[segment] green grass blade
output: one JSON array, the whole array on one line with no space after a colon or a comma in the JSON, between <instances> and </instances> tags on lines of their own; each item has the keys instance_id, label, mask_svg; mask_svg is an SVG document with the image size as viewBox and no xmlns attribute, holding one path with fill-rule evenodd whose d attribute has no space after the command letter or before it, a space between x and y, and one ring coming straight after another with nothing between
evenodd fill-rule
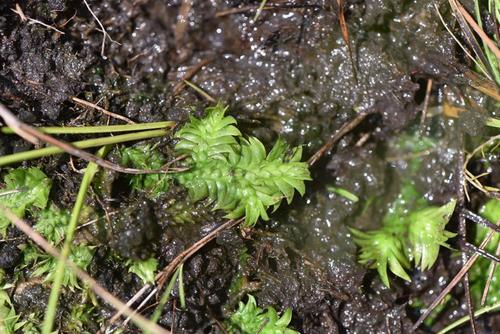
<instances>
[{"instance_id":1,"label":"green grass blade","mask_svg":"<svg viewBox=\"0 0 500 334\"><path fill-rule=\"evenodd\" d=\"M490 118L486 123L486 125L491 127L500 128L500 119L494 118Z\"/></svg>"},{"instance_id":2,"label":"green grass blade","mask_svg":"<svg viewBox=\"0 0 500 334\"><path fill-rule=\"evenodd\" d=\"M76 229L84 202L88 188L89 188L93 178L99 167L93 163L89 163L82 180L72 212L69 224L67 228L64 244L58 260L50 295L42 327L42 334L50 334L52 330L57 308L57 306L63 279L65 267L66 266L65 262L69 255L74 233ZM109 147L105 146L98 151L97 156L102 157L109 151Z\"/></svg>"},{"instance_id":3,"label":"green grass blade","mask_svg":"<svg viewBox=\"0 0 500 334\"><path fill-rule=\"evenodd\" d=\"M175 126L175 122L167 121L157 122L135 124L121 125L95 126L88 126L68 127L64 126L54 127L35 127L35 129L41 132L48 134L94 134L99 133L122 132L127 132L149 130L158 129L171 128ZM1 133L8 134L14 134L14 132L11 128L7 127L2 127L0 130Z\"/></svg>"},{"instance_id":4,"label":"green grass blade","mask_svg":"<svg viewBox=\"0 0 500 334\"><path fill-rule=\"evenodd\" d=\"M181 263L179 267L179 297L182 310L186 308L185 293L183 279L183 264L185 263Z\"/></svg>"},{"instance_id":5,"label":"green grass blade","mask_svg":"<svg viewBox=\"0 0 500 334\"><path fill-rule=\"evenodd\" d=\"M437 334L443 334L447 333L470 320L470 316L465 316L452 323L438 332ZM496 310L500 309L500 302L498 302L494 304L493 305L484 307L474 312L474 318L476 318L482 315L483 314L496 311Z\"/></svg>"},{"instance_id":6,"label":"green grass blade","mask_svg":"<svg viewBox=\"0 0 500 334\"><path fill-rule=\"evenodd\" d=\"M136 132L128 134L84 140L70 143L74 146L81 149L108 145L131 141L139 140L164 136L169 133L169 129L161 129L157 130L152 130ZM37 149L13 154L1 157L0 158L0 167L3 166L19 162L62 153L65 152L58 147L47 147L45 148Z\"/></svg>"},{"instance_id":7,"label":"green grass blade","mask_svg":"<svg viewBox=\"0 0 500 334\"><path fill-rule=\"evenodd\" d=\"M175 272L171 279L170 280L168 285L161 298L150 320L154 323L156 324L159 319L161 315L161 313L165 305L168 301L169 299L175 283L180 273L180 266ZM151 334L153 333L149 333L147 334Z\"/></svg>"}]
</instances>

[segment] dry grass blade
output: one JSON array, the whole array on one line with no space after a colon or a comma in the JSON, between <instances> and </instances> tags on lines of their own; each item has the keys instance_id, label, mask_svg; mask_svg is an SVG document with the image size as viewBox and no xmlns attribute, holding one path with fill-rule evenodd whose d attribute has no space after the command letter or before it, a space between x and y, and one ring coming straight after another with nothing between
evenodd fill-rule
<instances>
[{"instance_id":1,"label":"dry grass blade","mask_svg":"<svg viewBox=\"0 0 500 334\"><path fill-rule=\"evenodd\" d=\"M175 171L179 171L179 169L168 169L168 168L157 170L143 170L124 167L116 164L80 149L70 144L43 133L28 125L22 122L4 106L0 103L0 117L2 117L7 125L18 135L28 141L37 144L41 141L56 147L71 155L78 157L87 161L92 162L102 167L118 172L130 174L152 174L169 173Z\"/></svg>"},{"instance_id":2,"label":"dry grass blade","mask_svg":"<svg viewBox=\"0 0 500 334\"><path fill-rule=\"evenodd\" d=\"M472 28L480 37L483 41L490 49L494 54L497 59L500 59L500 51L496 44L489 38L486 34L462 5L459 1L455 0L450 0L450 3L454 3L454 7L467 22Z\"/></svg>"},{"instance_id":3,"label":"dry grass blade","mask_svg":"<svg viewBox=\"0 0 500 334\"><path fill-rule=\"evenodd\" d=\"M500 102L500 92L494 82L488 79L483 78L479 76L479 75L472 71L466 71L464 74L466 78L470 81L469 83L472 87L489 96L496 100L498 102Z\"/></svg>"},{"instance_id":4,"label":"dry grass blade","mask_svg":"<svg viewBox=\"0 0 500 334\"><path fill-rule=\"evenodd\" d=\"M88 107L93 108L113 118L119 119L126 122L127 123L132 124L136 124L135 122L126 117L109 111L95 104L85 100L75 97L71 97L72 101L73 101L77 104L79 104Z\"/></svg>"},{"instance_id":5,"label":"dry grass blade","mask_svg":"<svg viewBox=\"0 0 500 334\"><path fill-rule=\"evenodd\" d=\"M267 1L268 0L261 0L261 2L258 8L257 9L256 13L253 19L254 22L256 22L264 9L266 5Z\"/></svg>"},{"instance_id":6,"label":"dry grass blade","mask_svg":"<svg viewBox=\"0 0 500 334\"><path fill-rule=\"evenodd\" d=\"M15 9L10 9L20 17L21 21L25 22L28 21L30 25L31 24L37 24L41 25L58 33L62 35L66 34L65 33L58 29L52 26L38 20L29 17L25 15L21 8L19 4L15 4Z\"/></svg>"},{"instance_id":7,"label":"dry grass blade","mask_svg":"<svg viewBox=\"0 0 500 334\"><path fill-rule=\"evenodd\" d=\"M184 83L190 87L194 90L200 95L208 101L212 103L215 103L216 101L215 99L200 87L197 85L193 83L188 80L184 80Z\"/></svg>"},{"instance_id":8,"label":"dry grass blade","mask_svg":"<svg viewBox=\"0 0 500 334\"><path fill-rule=\"evenodd\" d=\"M214 59L212 58L206 58L190 68L182 78L174 87L173 92L173 96L175 96L179 94L183 89L186 85L185 81L191 79L201 68L209 63Z\"/></svg>"},{"instance_id":9,"label":"dry grass blade","mask_svg":"<svg viewBox=\"0 0 500 334\"><path fill-rule=\"evenodd\" d=\"M477 41L474 35L462 13L459 8L458 0L449 0L450 5L461 28L465 39L471 48L472 48L479 59L483 66L489 67L489 63L480 45ZM491 69L489 69L488 73L491 73Z\"/></svg>"},{"instance_id":10,"label":"dry grass blade","mask_svg":"<svg viewBox=\"0 0 500 334\"><path fill-rule=\"evenodd\" d=\"M322 6L314 4L295 4L291 3L285 4L281 4L267 3L262 9L262 11L276 10L295 9L310 8L317 9L321 9ZM238 14L256 10L261 6L259 5L249 5L235 8L231 8L217 12L214 17L222 17L234 14Z\"/></svg>"},{"instance_id":11,"label":"dry grass blade","mask_svg":"<svg viewBox=\"0 0 500 334\"><path fill-rule=\"evenodd\" d=\"M88 285L95 293L105 301L116 309L123 309L123 313L132 316L132 319L136 325L145 330L161 334L170 334L171 332L152 322L140 315L134 313L134 311L128 307L121 301L101 286L91 277L84 271L77 267L74 263L67 259L65 261L66 265L74 271L78 278ZM16 216L12 211L0 204L0 211L18 228L29 237L47 253L59 259L60 258L60 254L58 250L48 242L29 225L21 219Z\"/></svg>"},{"instance_id":12,"label":"dry grass blade","mask_svg":"<svg viewBox=\"0 0 500 334\"><path fill-rule=\"evenodd\" d=\"M425 122L427 115L430 98L431 93L433 84L433 80L428 78L426 88L426 93L423 106L421 119L420 122L420 133L423 133Z\"/></svg>"},{"instance_id":13,"label":"dry grass blade","mask_svg":"<svg viewBox=\"0 0 500 334\"><path fill-rule=\"evenodd\" d=\"M488 73L482 64L478 61L476 59L468 50L460 41L450 29L448 25L446 23L439 10L438 6L435 4L434 6L437 13L443 25L455 41L465 53L481 70L484 74L488 76L488 79L492 79L488 74Z\"/></svg>"},{"instance_id":14,"label":"dry grass blade","mask_svg":"<svg viewBox=\"0 0 500 334\"><path fill-rule=\"evenodd\" d=\"M357 68L353 57L352 44L349 35L349 33L347 25L345 18L345 11L344 0L337 0L338 7L339 7L338 11L339 21L341 31L343 39L347 46L350 60L353 72L353 76L356 83L357 84L358 83Z\"/></svg>"},{"instance_id":15,"label":"dry grass blade","mask_svg":"<svg viewBox=\"0 0 500 334\"><path fill-rule=\"evenodd\" d=\"M481 300L481 306L484 306L486 302L491 284L496 269L497 263L493 262L492 262L490 264L488 276L483 292ZM496 256L500 256L500 243L499 243L495 252Z\"/></svg>"},{"instance_id":16,"label":"dry grass blade","mask_svg":"<svg viewBox=\"0 0 500 334\"><path fill-rule=\"evenodd\" d=\"M156 292L160 290L163 285L169 278L179 265L185 261L218 235L220 232L233 227L241 223L245 219L243 219L229 221L223 224L189 247L189 248L182 252L163 269L155 278L158 283L158 288L155 288L148 296L145 300L149 300ZM151 287L147 285L137 292L127 304L137 300ZM118 310L118 312L114 314L109 323L108 326L110 326L123 314L122 310ZM145 304L144 300L141 305Z\"/></svg>"},{"instance_id":17,"label":"dry grass blade","mask_svg":"<svg viewBox=\"0 0 500 334\"><path fill-rule=\"evenodd\" d=\"M477 147L469 154L467 156L465 160L463 165L463 169L465 176L466 181L468 182L476 188L487 195L491 195L492 192L497 193L500 191L500 189L493 187L485 186L477 180L478 176L472 174L467 168L468 165L472 157L478 153L483 151L485 147L486 147L492 144L496 141L500 141L500 135L496 135L488 139L488 140ZM464 182L463 186L466 190L466 183ZM466 192L467 198L469 193Z\"/></svg>"},{"instance_id":18,"label":"dry grass blade","mask_svg":"<svg viewBox=\"0 0 500 334\"><path fill-rule=\"evenodd\" d=\"M105 44L106 38L109 38L111 42L118 44L121 44L112 39L105 29L103 25L99 19L92 10L87 1L83 0L84 3L87 8L100 27L102 32L103 36L101 47L101 57L104 59L108 59L105 55Z\"/></svg>"},{"instance_id":19,"label":"dry grass blade","mask_svg":"<svg viewBox=\"0 0 500 334\"><path fill-rule=\"evenodd\" d=\"M313 165L325 154L332 149L335 143L339 140L346 134L351 131L363 121L370 113L360 113L351 121L346 123L333 135L330 138L314 155L309 158L308 162L309 166Z\"/></svg>"},{"instance_id":20,"label":"dry grass blade","mask_svg":"<svg viewBox=\"0 0 500 334\"><path fill-rule=\"evenodd\" d=\"M469 258L452 280L436 298L426 310L419 318L412 327L412 331L415 331L432 312L441 302L444 298L458 283L466 274L474 263L478 259L479 255L475 254ZM484 249L489 242L493 236L494 232L490 231L482 242L479 247L480 249Z\"/></svg>"}]
</instances>

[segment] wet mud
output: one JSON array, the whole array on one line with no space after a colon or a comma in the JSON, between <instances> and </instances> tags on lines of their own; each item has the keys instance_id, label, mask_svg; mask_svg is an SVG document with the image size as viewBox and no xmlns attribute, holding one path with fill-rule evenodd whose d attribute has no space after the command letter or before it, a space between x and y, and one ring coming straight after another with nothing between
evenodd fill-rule
<instances>
[{"instance_id":1,"label":"wet mud","mask_svg":"<svg viewBox=\"0 0 500 334\"><path fill-rule=\"evenodd\" d=\"M456 82L464 66L461 56L436 14L433 0L346 0L345 4L352 56L340 30L337 1L271 1L255 23L253 19L260 1L215 0L211 1L184 1L126 0L87 1L113 41L104 37L100 27L83 2L69 0L29 1L19 2L24 14L61 30L63 34L38 24L30 24L11 11L16 1L0 2L0 100L22 120L33 125L78 125L120 123L92 109L75 105L73 97L88 100L137 122L168 120L184 122L190 114L199 115L210 102L181 81L186 77L214 99L226 103L245 134L257 136L268 146L281 134L293 145L303 145L306 159L318 150L334 132L359 113L371 113L360 125L340 140L333 150L312 167L313 181L308 183L306 195L279 209L268 223L260 222L255 230L244 236L237 230L226 231L186 262L184 271L187 310L180 310L173 299L167 303L159 323L180 333L222 332L218 325L248 292L256 297L260 305L293 309L292 327L304 333L407 333L417 316L407 302L417 296L428 302L437 289L435 282L449 279L448 269L452 260L445 255L433 270L409 283L397 282L388 290L375 273L357 264L356 249L347 227L376 228L398 192L399 179L409 174L408 165L393 144L398 135L418 128L427 79L433 79L436 87ZM156 256L162 269L174 257L224 220L220 212L212 212L206 203L189 203L185 191L174 187L155 200L143 199L128 188L123 177L109 171L97 192L107 203L89 202L99 213L119 211L112 224L90 227L82 238L98 247L89 271L104 287L123 300L129 300L143 283L108 255L138 259ZM431 203L442 204L454 196L460 186L456 174L458 151L447 120L430 120L426 125L440 144L438 149L422 158L420 174L415 176L417 187ZM53 192L70 209L82 177L71 168L67 155L21 163L26 166L39 166L55 179ZM47 286L40 284L16 290L13 301L20 312L42 312L31 304L46 299ZM12 228L9 234L22 240L0 243L0 267L11 271L21 261L18 245L26 240ZM31 149L32 145L14 137L0 135L0 155ZM360 196L358 203L329 192L328 185L344 188ZM113 315L112 309L100 305L92 317L102 319ZM131 324L125 329L126 333L139 332ZM172 139L161 140L161 145L172 146ZM185 76L202 63L194 75ZM78 300L68 292L64 298ZM375 205L365 204L377 197Z\"/></svg>"}]
</instances>

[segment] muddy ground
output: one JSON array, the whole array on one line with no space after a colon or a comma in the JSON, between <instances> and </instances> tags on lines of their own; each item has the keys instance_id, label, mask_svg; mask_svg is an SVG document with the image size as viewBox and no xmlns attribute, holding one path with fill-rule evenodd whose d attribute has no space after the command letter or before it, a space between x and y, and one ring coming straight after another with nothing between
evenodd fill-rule
<instances>
[{"instance_id":1,"label":"muddy ground","mask_svg":"<svg viewBox=\"0 0 500 334\"><path fill-rule=\"evenodd\" d=\"M72 97L85 99L138 122L165 120L185 122L189 114L201 115L203 108L211 104L191 88L178 85L190 70L200 64L205 65L188 78L215 99L226 103L245 134L257 136L268 146L281 134L293 145L302 145L307 159L341 126L363 112L371 114L312 168L314 181L307 183L307 195L280 209L268 223L261 222L252 233L243 237L238 229L228 230L185 263L187 308L184 312L169 302L159 323L182 333L221 332L215 321L222 321L246 293L253 293L261 306L273 305L278 309L293 308L292 327L304 333L407 333L419 314L408 303L418 296L427 304L461 264L446 251L431 272L414 272L412 284L394 280L391 290L383 286L374 271L368 271L356 262L356 248L346 227L375 228L398 190L398 180L409 173L404 159L390 159L399 153L392 144L401 133L417 131L428 78L434 81L430 106L439 104L445 87L456 84L467 63L441 24L432 0L345 0L353 63L339 27L337 1L268 1L272 8L262 12L256 22L252 21L260 1L194 0L191 9L188 1L118 0L88 1L91 8L113 40L107 39L101 53L103 32L83 2L67 0L31 1L18 2L25 15L61 30L64 35L39 24L30 24L12 11L17 1L0 2L0 99L23 121L36 125L122 124L95 110L74 105ZM162 268L176 255L224 220L202 203L187 203L184 190L174 187L155 201L142 198L124 186L123 177L110 172L106 189L88 201L98 212L119 210L125 214L114 220L111 235L91 227L83 237L99 247L89 271L105 288L126 301L143 285L138 279L109 258L110 251L131 258L157 257ZM462 128L458 123L434 114L424 122L423 132L439 139L439 149L422 158L423 171L414 176L419 190L432 203L442 204L460 192L458 174ZM82 176L71 169L67 155L21 163L25 166L39 166L54 179L53 193L62 205L71 209ZM48 287L36 282L13 296L17 311L27 314L44 308ZM17 240L0 243L1 267L11 270L21 260L17 246L26 241L13 227L8 234ZM26 150L32 145L4 134L0 138L0 155ZM112 308L97 307L83 329L95 333L99 322L112 314ZM326 186L334 184L361 195L358 204L329 193ZM442 316L443 324L467 313L461 301ZM68 304L78 301L78 293L66 292L63 297ZM229 291L238 276L245 282L237 293ZM493 332L488 320L477 323L482 333ZM166 138L159 141L167 155L173 140ZM363 208L368 198L380 198L377 205ZM437 2L446 18L449 13L445 1ZM63 324L68 311L61 307L58 322ZM189 211L191 223L178 218ZM243 252L249 257L243 266L239 258ZM76 168L83 168L86 163L75 161ZM138 332L131 324L125 332ZM433 332L427 327L420 332Z\"/></svg>"}]
</instances>

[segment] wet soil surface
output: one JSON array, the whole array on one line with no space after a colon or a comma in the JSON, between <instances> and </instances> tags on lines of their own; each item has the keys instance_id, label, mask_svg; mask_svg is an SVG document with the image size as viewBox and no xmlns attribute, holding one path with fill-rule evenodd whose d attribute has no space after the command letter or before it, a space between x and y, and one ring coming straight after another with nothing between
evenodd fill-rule
<instances>
[{"instance_id":1,"label":"wet soil surface","mask_svg":"<svg viewBox=\"0 0 500 334\"><path fill-rule=\"evenodd\" d=\"M279 210L268 223L260 223L254 231L244 237L239 230L226 231L187 262L183 272L188 306L184 312L170 301L158 323L183 333L221 332L215 321L224 319L246 293L255 295L260 306L273 305L278 309L293 308L292 327L304 333L407 333L416 318L408 303L411 298L423 296L429 301L439 283L450 280L448 257L424 276L416 272L413 283L394 282L392 289L385 288L373 271L368 271L357 263L355 247L347 227L375 228L396 194L400 175L408 172L404 159L391 160L391 139L418 124L427 79L434 79L434 93L443 85L453 83L462 66L453 40L442 27L434 8L435 0L345 0L346 13L353 59L339 29L337 1L269 1L270 8L262 12L256 22L252 21L260 1L201 0L189 1L117 0L87 1L111 38L105 38L97 21L82 1L60 0L19 2L25 16L58 28L64 35L39 24L31 24L12 11L17 1L0 2L0 99L23 121L36 125L121 124L95 110L74 105L72 97L85 99L138 122L165 120L184 122L190 114L198 115L211 103L181 82L192 69L202 65L189 79L216 100L226 103L246 134L258 136L268 146L281 134L293 145L304 145L304 157L310 157L334 132L360 112L371 114L311 170L315 181L309 183L306 195ZM84 237L99 246L89 271L104 287L123 300L128 300L143 284L108 254L139 259L155 256L163 267L180 252L223 221L222 215L213 212L203 203L188 203L184 191L174 187L155 201L144 199L124 187L123 176L107 173L108 184L99 195L107 204L91 199L89 203L97 211L120 211L110 227L90 228ZM419 190L433 203L442 204L454 197L459 187L455 168L458 164L457 141L448 121L432 118L425 126L440 141L440 150L422 158L423 171L415 177ZM71 168L66 155L22 164L40 166L55 179L53 192L61 205L71 208L82 177ZM17 290L14 300L17 309L28 314L42 309L48 294L44 285L36 284ZM10 270L20 261L18 245L25 241L13 228L9 235L20 240L0 243L0 267ZM1 135L0 156L28 149L33 146L15 137ZM358 203L331 194L325 187L331 184L362 195ZM100 305L91 318L103 319L113 314L112 310ZM366 211L363 204L371 198L382 198ZM69 291L63 297L70 302L79 298ZM237 280L242 283L238 291L230 290ZM166 137L160 145L172 145L172 141ZM130 324L126 332L138 331ZM465 314L463 309L449 317ZM75 162L76 168L85 167L83 163ZM86 330L96 331L95 323Z\"/></svg>"}]
</instances>

